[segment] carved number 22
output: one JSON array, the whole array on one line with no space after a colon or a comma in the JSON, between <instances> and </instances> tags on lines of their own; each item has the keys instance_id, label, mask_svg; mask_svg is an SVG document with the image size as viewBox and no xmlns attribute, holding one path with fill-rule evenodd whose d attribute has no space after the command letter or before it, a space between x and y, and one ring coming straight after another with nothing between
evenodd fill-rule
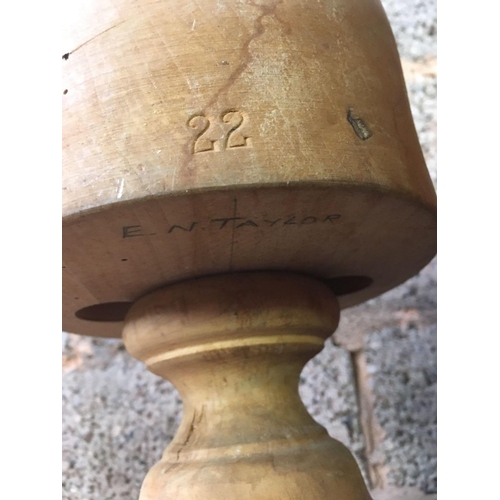
<instances>
[{"instance_id":1,"label":"carved number 22","mask_svg":"<svg viewBox=\"0 0 500 500\"><path fill-rule=\"evenodd\" d=\"M237 131L243 123L245 118L241 112L232 110L223 113L220 118L226 124L231 125L222 139L214 140L204 136L211 124L209 118L202 114L198 114L191 117L188 121L187 125L192 128L198 131L191 146L192 154L210 151L220 151L232 148L247 147L251 145L250 138Z\"/></svg>"}]
</instances>

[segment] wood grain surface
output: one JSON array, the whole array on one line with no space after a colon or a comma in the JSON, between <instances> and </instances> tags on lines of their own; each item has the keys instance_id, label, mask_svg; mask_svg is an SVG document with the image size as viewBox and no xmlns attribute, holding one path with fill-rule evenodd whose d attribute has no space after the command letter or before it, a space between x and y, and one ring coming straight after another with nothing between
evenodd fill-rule
<instances>
[{"instance_id":1,"label":"wood grain surface","mask_svg":"<svg viewBox=\"0 0 500 500\"><path fill-rule=\"evenodd\" d=\"M63 46L63 327L66 331L103 336L120 336L126 309L140 296L165 285L193 277L250 270L288 270L312 275L331 282L343 308L357 304L402 283L426 264L435 253L435 193L424 162L412 120L396 46L383 9L376 0L266 1L190 0L163 2L93 0L65 5Z\"/></svg>"}]
</instances>

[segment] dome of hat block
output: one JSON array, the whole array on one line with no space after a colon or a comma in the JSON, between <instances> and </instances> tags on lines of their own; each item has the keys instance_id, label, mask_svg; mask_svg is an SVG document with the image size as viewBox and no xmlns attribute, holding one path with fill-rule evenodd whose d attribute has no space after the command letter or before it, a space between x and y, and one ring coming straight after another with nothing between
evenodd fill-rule
<instances>
[{"instance_id":1,"label":"dome of hat block","mask_svg":"<svg viewBox=\"0 0 500 500\"><path fill-rule=\"evenodd\" d=\"M435 254L435 194L415 132L396 46L387 19L378 1L346 0L311 2L238 2L218 0L155 2L93 0L68 6L64 35L63 78L63 328L69 332L105 336L120 336L126 307L142 295L167 284L204 275L251 270L287 270L309 274L332 283L342 308L358 304L399 284L418 272Z\"/></svg>"}]
</instances>

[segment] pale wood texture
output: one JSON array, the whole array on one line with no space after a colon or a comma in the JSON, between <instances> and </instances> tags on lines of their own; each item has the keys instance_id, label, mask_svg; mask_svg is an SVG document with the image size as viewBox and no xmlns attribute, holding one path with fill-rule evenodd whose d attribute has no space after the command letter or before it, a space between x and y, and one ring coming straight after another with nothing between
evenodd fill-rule
<instances>
[{"instance_id":1,"label":"pale wood texture","mask_svg":"<svg viewBox=\"0 0 500 500\"><path fill-rule=\"evenodd\" d=\"M250 500L369 500L370 496L354 459L345 446L333 439L308 414L298 395L299 375L306 362L323 348L323 342L336 328L339 318L339 308L335 297L326 285L309 277L284 273L243 273L197 279L173 285L139 300L128 314L124 331L124 342L130 353L145 362L151 371L173 382L183 398L184 414L179 430L160 461L148 474L141 491L140 500L200 500L227 499Z\"/></svg>"},{"instance_id":2,"label":"pale wood texture","mask_svg":"<svg viewBox=\"0 0 500 500\"><path fill-rule=\"evenodd\" d=\"M355 305L396 286L420 270L435 254L435 195L416 136L396 46L379 0L76 0L63 5L63 326L69 332L106 336L123 335L127 349L155 373L172 381L183 396L185 413L177 435L145 480L140 500L279 500L370 500L354 457L310 417L296 393L300 371L337 326L340 308Z\"/></svg>"},{"instance_id":3,"label":"pale wood texture","mask_svg":"<svg viewBox=\"0 0 500 500\"><path fill-rule=\"evenodd\" d=\"M249 270L285 270L306 273L331 282L342 307L358 304L399 284L420 270L435 254L435 195L414 129L395 42L379 0L262 1L188 0L166 2L125 0L78 0L64 4L63 65L63 328L69 332L120 337L126 308L140 296L167 284L199 276ZM100 303L102 309L84 310Z\"/></svg>"}]
</instances>

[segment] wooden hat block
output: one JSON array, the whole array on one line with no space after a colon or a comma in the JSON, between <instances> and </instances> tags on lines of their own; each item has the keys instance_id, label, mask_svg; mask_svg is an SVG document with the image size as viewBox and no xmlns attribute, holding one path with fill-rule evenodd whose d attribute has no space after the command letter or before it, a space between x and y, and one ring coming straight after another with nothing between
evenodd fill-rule
<instances>
[{"instance_id":1,"label":"wooden hat block","mask_svg":"<svg viewBox=\"0 0 500 500\"><path fill-rule=\"evenodd\" d=\"M418 272L435 255L436 199L413 124L396 46L379 0L270 1L178 0L151 3L137 0L75 0L64 15L63 100L63 329L72 333L123 338L129 353L146 363L151 371L173 382L184 400L184 415L176 437L145 479L140 500L197 499L369 500L370 496L352 455L309 416L297 393L300 370L336 329L341 308L353 306L393 288Z\"/></svg>"}]
</instances>

